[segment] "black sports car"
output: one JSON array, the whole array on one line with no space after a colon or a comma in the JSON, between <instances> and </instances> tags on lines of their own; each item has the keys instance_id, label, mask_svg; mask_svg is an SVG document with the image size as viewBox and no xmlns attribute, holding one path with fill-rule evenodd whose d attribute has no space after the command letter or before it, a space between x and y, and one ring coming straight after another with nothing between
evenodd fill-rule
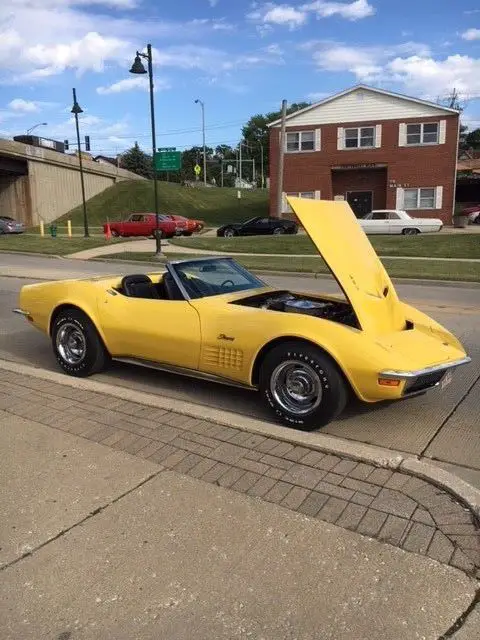
<instances>
[{"instance_id":1,"label":"black sports car","mask_svg":"<svg viewBox=\"0 0 480 640\"><path fill-rule=\"evenodd\" d=\"M294 221L288 220L284 220L271 217L255 217L242 223L227 224L217 229L217 237L228 237L254 235L269 235L296 234L298 231L298 226Z\"/></svg>"}]
</instances>

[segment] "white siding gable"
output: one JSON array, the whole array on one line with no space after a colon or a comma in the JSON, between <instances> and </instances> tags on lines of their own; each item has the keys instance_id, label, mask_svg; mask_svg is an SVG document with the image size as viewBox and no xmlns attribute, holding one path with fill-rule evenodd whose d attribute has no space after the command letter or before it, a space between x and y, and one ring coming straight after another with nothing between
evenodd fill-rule
<instances>
[{"instance_id":1,"label":"white siding gable","mask_svg":"<svg viewBox=\"0 0 480 640\"><path fill-rule=\"evenodd\" d=\"M312 126L333 123L341 123L383 120L400 120L410 118L419 118L439 116L445 116L445 111L439 108L414 102L398 97L384 95L364 89L359 89L293 117L287 119L287 127L308 125Z\"/></svg>"}]
</instances>

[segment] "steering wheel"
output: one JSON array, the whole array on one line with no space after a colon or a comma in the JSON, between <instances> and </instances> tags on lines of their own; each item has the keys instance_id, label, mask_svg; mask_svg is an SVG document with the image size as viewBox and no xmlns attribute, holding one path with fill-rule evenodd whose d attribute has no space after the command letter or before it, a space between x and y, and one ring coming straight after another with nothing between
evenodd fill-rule
<instances>
[{"instance_id":1,"label":"steering wheel","mask_svg":"<svg viewBox=\"0 0 480 640\"><path fill-rule=\"evenodd\" d=\"M228 279L227 279L220 285L222 288L228 284L228 286L235 286L235 284L232 280Z\"/></svg>"}]
</instances>

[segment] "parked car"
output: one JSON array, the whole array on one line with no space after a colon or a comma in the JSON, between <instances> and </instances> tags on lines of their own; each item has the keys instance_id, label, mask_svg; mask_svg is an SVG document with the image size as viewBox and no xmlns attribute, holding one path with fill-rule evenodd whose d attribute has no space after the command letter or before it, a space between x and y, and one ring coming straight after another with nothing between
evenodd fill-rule
<instances>
[{"instance_id":1,"label":"parked car","mask_svg":"<svg viewBox=\"0 0 480 640\"><path fill-rule=\"evenodd\" d=\"M362 227L367 234L392 234L415 235L420 233L435 232L441 231L443 224L442 220L431 218L417 218L411 217L405 210L374 210L359 220Z\"/></svg>"},{"instance_id":2,"label":"parked car","mask_svg":"<svg viewBox=\"0 0 480 640\"><path fill-rule=\"evenodd\" d=\"M242 223L227 224L217 229L217 237L229 237L255 235L267 235L296 234L298 231L298 226L294 221L281 219L270 217L254 217Z\"/></svg>"},{"instance_id":3,"label":"parked car","mask_svg":"<svg viewBox=\"0 0 480 640\"><path fill-rule=\"evenodd\" d=\"M480 205L475 205L477 206L468 207L463 209L462 214L468 216L468 222L471 224L480 224Z\"/></svg>"},{"instance_id":4,"label":"parked car","mask_svg":"<svg viewBox=\"0 0 480 640\"><path fill-rule=\"evenodd\" d=\"M205 225L203 221L190 219L183 216L172 214L168 214L170 215L166 215L167 218L176 221L185 223L186 227L182 234L184 236L191 236L194 232L198 232L202 230Z\"/></svg>"},{"instance_id":5,"label":"parked car","mask_svg":"<svg viewBox=\"0 0 480 640\"><path fill-rule=\"evenodd\" d=\"M109 223L111 233L113 237L123 237L138 236L155 237L156 223L156 215L153 213L145 213L141 214L137 213L131 215L124 221ZM163 238L171 238L176 235L180 235L186 230L186 223L179 220L173 220L168 215L160 214L159 228ZM104 234L107 229L107 222L104 225Z\"/></svg>"},{"instance_id":6,"label":"parked car","mask_svg":"<svg viewBox=\"0 0 480 640\"><path fill-rule=\"evenodd\" d=\"M25 225L21 222L17 221L11 217L2 215L0 215L0 234L17 234L25 232Z\"/></svg>"},{"instance_id":7,"label":"parked car","mask_svg":"<svg viewBox=\"0 0 480 640\"><path fill-rule=\"evenodd\" d=\"M276 418L288 426L308 430L324 426L341 414L351 393L367 403L398 400L448 385L454 369L471 361L463 347L453 334L422 312L399 300L393 283L347 203L291 198L287 200L342 289L345 299L322 293L302 293L271 287L229 257L194 258L166 263L160 272L52 282L22 286L17 312L49 337L59 366L67 375L83 377L102 371L112 359L258 390L264 402Z\"/></svg>"}]
</instances>

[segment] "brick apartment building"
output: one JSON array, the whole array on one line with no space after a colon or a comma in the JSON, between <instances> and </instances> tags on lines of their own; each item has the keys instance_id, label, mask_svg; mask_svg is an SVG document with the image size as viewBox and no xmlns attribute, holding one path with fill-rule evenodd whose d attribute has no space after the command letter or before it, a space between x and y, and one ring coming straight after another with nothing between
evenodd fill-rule
<instances>
[{"instance_id":1,"label":"brick apartment building","mask_svg":"<svg viewBox=\"0 0 480 640\"><path fill-rule=\"evenodd\" d=\"M284 164L284 186L282 213L290 213L285 197L291 195L320 199L346 199L359 218L374 209L403 209L416 217L436 217L450 225L453 216L459 125L459 112L433 103L362 85L358 85L310 106L287 117ZM270 210L272 216L277 216L277 197L280 120L270 124Z\"/></svg>"}]
</instances>

